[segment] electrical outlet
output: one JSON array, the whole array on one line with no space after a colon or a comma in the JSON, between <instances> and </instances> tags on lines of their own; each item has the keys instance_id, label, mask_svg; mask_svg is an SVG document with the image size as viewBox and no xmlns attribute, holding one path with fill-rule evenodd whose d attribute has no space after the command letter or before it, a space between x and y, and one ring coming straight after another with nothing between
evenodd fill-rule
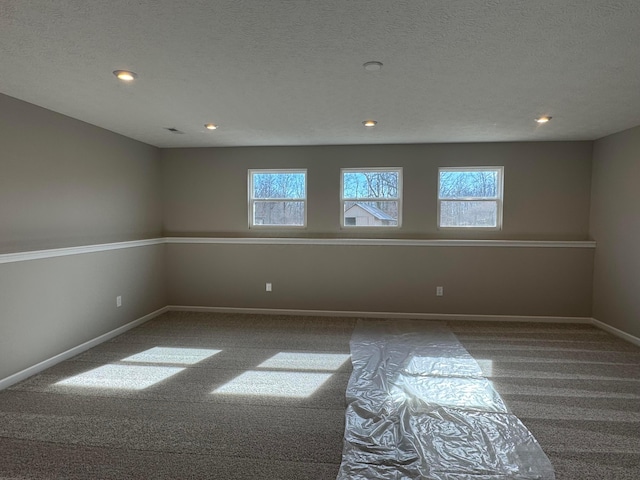
<instances>
[{"instance_id":1,"label":"electrical outlet","mask_svg":"<svg viewBox=\"0 0 640 480\"><path fill-rule=\"evenodd\" d=\"M436 289L436 296L443 296L444 294L443 290L443 286L437 286Z\"/></svg>"},{"instance_id":2,"label":"electrical outlet","mask_svg":"<svg viewBox=\"0 0 640 480\"><path fill-rule=\"evenodd\" d=\"M122 305L122 296L117 296L116 299L116 305L117 307L121 307Z\"/></svg>"},{"instance_id":3,"label":"electrical outlet","mask_svg":"<svg viewBox=\"0 0 640 480\"><path fill-rule=\"evenodd\" d=\"M267 292L271 292L272 290L272 283L266 283L266 290Z\"/></svg>"}]
</instances>

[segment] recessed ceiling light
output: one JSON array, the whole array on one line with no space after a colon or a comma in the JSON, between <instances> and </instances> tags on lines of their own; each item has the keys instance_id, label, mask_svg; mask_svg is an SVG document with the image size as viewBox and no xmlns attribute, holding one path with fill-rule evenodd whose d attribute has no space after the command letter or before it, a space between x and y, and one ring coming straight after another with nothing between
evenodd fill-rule
<instances>
[{"instance_id":1,"label":"recessed ceiling light","mask_svg":"<svg viewBox=\"0 0 640 480\"><path fill-rule=\"evenodd\" d=\"M214 130L218 128L217 124L209 123L204 125L208 130Z\"/></svg>"},{"instance_id":2,"label":"recessed ceiling light","mask_svg":"<svg viewBox=\"0 0 640 480\"><path fill-rule=\"evenodd\" d=\"M380 70L383 64L381 62L375 61L371 61L363 64L363 67L368 71L376 71Z\"/></svg>"},{"instance_id":3,"label":"recessed ceiling light","mask_svg":"<svg viewBox=\"0 0 640 480\"><path fill-rule=\"evenodd\" d=\"M117 70L112 73L119 79L128 82L132 81L137 78L137 74L133 72L124 70Z\"/></svg>"},{"instance_id":4,"label":"recessed ceiling light","mask_svg":"<svg viewBox=\"0 0 640 480\"><path fill-rule=\"evenodd\" d=\"M377 121L373 120L366 120L362 122L365 127L374 127L377 125Z\"/></svg>"},{"instance_id":5,"label":"recessed ceiling light","mask_svg":"<svg viewBox=\"0 0 640 480\"><path fill-rule=\"evenodd\" d=\"M542 124L546 123L550 121L552 117L550 116L542 116L537 118L536 117L535 121L540 124Z\"/></svg>"}]
</instances>

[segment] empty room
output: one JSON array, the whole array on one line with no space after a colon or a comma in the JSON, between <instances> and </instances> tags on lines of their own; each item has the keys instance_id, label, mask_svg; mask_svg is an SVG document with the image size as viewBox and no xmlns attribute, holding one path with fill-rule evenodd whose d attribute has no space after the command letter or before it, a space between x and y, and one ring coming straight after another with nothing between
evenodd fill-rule
<instances>
[{"instance_id":1,"label":"empty room","mask_svg":"<svg viewBox=\"0 0 640 480\"><path fill-rule=\"evenodd\" d=\"M253 0L3 0L0 4L0 479L87 479L504 480L638 480L640 474L640 19L638 0L515 1Z\"/></svg>"}]
</instances>

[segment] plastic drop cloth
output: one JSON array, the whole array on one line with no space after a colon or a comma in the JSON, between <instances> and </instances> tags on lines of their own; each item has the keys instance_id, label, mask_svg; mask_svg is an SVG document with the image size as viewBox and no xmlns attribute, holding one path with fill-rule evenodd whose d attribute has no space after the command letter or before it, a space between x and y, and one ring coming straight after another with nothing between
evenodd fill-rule
<instances>
[{"instance_id":1,"label":"plastic drop cloth","mask_svg":"<svg viewBox=\"0 0 640 480\"><path fill-rule=\"evenodd\" d=\"M444 324L428 324L417 322L359 321L351 340L353 372L347 387L347 405L343 457L337 480L385 480L416 479L445 480L554 480L555 476L550 462L533 436L515 415L511 414L476 362Z\"/></svg>"}]
</instances>

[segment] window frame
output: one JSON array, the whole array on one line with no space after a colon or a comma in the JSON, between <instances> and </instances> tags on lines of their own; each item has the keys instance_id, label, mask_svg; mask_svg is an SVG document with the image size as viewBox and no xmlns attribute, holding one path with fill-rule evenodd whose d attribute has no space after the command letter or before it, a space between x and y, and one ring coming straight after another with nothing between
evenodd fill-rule
<instances>
[{"instance_id":1,"label":"window frame","mask_svg":"<svg viewBox=\"0 0 640 480\"><path fill-rule=\"evenodd\" d=\"M397 229L401 228L402 222L403 176L403 167L356 167L340 168L340 229ZM398 216L396 225L346 225L345 218L345 202L371 201L374 197L360 198L348 197L344 197L344 173L354 173L355 172L369 173L386 172L395 172L398 174L397 197L385 197L381 201L395 201L398 205Z\"/></svg>"},{"instance_id":2,"label":"window frame","mask_svg":"<svg viewBox=\"0 0 640 480\"><path fill-rule=\"evenodd\" d=\"M307 214L308 178L307 169L261 169L248 169L248 225L249 229L275 229L279 230L294 229L305 229L307 226ZM254 197L254 185L253 181L255 173L262 174L303 174L304 178L304 198L270 198ZM256 202L303 202L303 225L281 224L274 225L254 224L254 206Z\"/></svg>"},{"instance_id":3,"label":"window frame","mask_svg":"<svg viewBox=\"0 0 640 480\"><path fill-rule=\"evenodd\" d=\"M437 178L437 230L451 230L468 231L472 230L493 231L500 231L503 227L504 193L504 166L467 166L463 167L438 167ZM440 198L441 176L441 172L467 172L498 171L498 184L496 188L497 193L496 197L464 197ZM497 206L496 217L496 226L479 226L475 225L463 226L441 226L442 201L467 202L495 202Z\"/></svg>"}]
</instances>

